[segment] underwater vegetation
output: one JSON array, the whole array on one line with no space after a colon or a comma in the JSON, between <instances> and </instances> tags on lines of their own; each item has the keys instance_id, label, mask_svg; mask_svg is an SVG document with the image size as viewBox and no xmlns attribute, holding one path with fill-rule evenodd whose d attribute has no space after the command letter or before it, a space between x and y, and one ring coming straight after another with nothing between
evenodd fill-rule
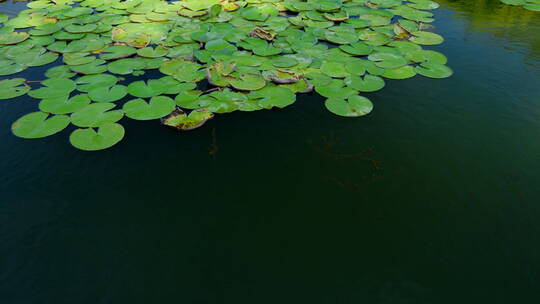
<instances>
[{"instance_id":1,"label":"underwater vegetation","mask_svg":"<svg viewBox=\"0 0 540 304\"><path fill-rule=\"evenodd\" d=\"M323 106L332 113L344 117L359 117L372 112L373 104L364 94L384 89L386 79L404 79L419 75L431 78L447 78L454 72L446 65L448 59L441 53L424 48L442 43L443 37L433 32L433 10L440 6L431 0L253 0L243 1L221 0L185 0L181 1L143 0L112 1L106 0L39 0L27 3L27 8L14 17L0 14L0 76L10 76L0 81L0 99L9 100L26 94L37 101L38 111L24 115L12 124L12 133L21 138L41 138L61 132L71 124L79 128L70 134L69 141L76 148L89 151L107 149L122 140L126 132L120 121L125 118L137 120L160 120L163 125L179 130L189 130L199 127L215 115L239 111L252 111L286 107L296 102L296 94L318 93L327 99ZM16 76L20 71L55 63L40 82L33 82ZM149 74L160 76L148 79Z\"/></svg>"}]
</instances>

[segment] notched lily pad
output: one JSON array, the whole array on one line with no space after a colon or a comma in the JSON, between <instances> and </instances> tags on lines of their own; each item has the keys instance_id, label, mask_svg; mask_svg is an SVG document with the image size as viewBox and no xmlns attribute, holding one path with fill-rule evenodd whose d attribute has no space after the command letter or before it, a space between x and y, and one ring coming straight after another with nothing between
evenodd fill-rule
<instances>
[{"instance_id":1,"label":"notched lily pad","mask_svg":"<svg viewBox=\"0 0 540 304\"><path fill-rule=\"evenodd\" d=\"M69 117L64 115L54 115L50 117L48 113L40 112L33 112L18 119L11 127L13 134L19 137L24 138L32 139L46 137L57 133L63 130L69 125L70 121Z\"/></svg>"},{"instance_id":2,"label":"notched lily pad","mask_svg":"<svg viewBox=\"0 0 540 304\"><path fill-rule=\"evenodd\" d=\"M86 151L96 151L106 149L112 147L122 140L125 134L124 128L119 123L104 123L98 128L97 133L93 128L81 129L77 129L71 134L69 139L71 144L78 149Z\"/></svg>"}]
</instances>

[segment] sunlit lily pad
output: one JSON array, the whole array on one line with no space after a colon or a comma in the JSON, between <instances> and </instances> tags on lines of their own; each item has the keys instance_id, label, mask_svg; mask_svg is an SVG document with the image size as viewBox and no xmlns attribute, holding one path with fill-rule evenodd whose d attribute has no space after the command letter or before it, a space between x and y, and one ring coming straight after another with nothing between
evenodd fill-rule
<instances>
[{"instance_id":1,"label":"sunlit lily pad","mask_svg":"<svg viewBox=\"0 0 540 304\"><path fill-rule=\"evenodd\" d=\"M150 80L146 82L142 81L131 82L128 87L128 93L133 96L143 98L147 98L156 96L165 93L167 90L167 83L160 80Z\"/></svg>"},{"instance_id":2,"label":"sunlit lily pad","mask_svg":"<svg viewBox=\"0 0 540 304\"><path fill-rule=\"evenodd\" d=\"M10 45L19 43L29 38L29 34L25 32L10 32L4 33L6 32L0 32L0 45Z\"/></svg>"}]
</instances>

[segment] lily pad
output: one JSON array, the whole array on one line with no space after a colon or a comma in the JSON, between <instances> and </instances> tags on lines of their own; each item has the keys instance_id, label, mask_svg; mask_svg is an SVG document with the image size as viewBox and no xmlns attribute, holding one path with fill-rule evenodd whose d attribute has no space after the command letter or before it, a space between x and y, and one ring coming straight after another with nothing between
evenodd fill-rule
<instances>
[{"instance_id":1,"label":"lily pad","mask_svg":"<svg viewBox=\"0 0 540 304\"><path fill-rule=\"evenodd\" d=\"M326 101L325 105L328 110L334 114L345 117L356 117L363 116L368 114L372 111L373 107L372 102L368 99L362 96L355 95L348 98L347 100L335 98L331 98Z\"/></svg>"},{"instance_id":2,"label":"lily pad","mask_svg":"<svg viewBox=\"0 0 540 304\"><path fill-rule=\"evenodd\" d=\"M107 103L116 101L121 99L127 95L127 87L122 85L115 85L111 87L106 86L95 88L89 91L88 94L91 100L97 102L103 102Z\"/></svg>"},{"instance_id":3,"label":"lily pad","mask_svg":"<svg viewBox=\"0 0 540 304\"><path fill-rule=\"evenodd\" d=\"M236 89L244 91L255 91L261 89L266 86L266 81L261 75L257 74L243 74L238 77L230 80L230 84Z\"/></svg>"},{"instance_id":4,"label":"lily pad","mask_svg":"<svg viewBox=\"0 0 540 304\"><path fill-rule=\"evenodd\" d=\"M75 82L69 79L48 79L42 82L43 87L29 92L28 95L34 98L40 99L55 98L66 96L76 89L76 85Z\"/></svg>"},{"instance_id":5,"label":"lily pad","mask_svg":"<svg viewBox=\"0 0 540 304\"><path fill-rule=\"evenodd\" d=\"M124 128L119 123L104 123L99 127L97 133L93 128L81 129L77 129L71 134L69 139L71 144L78 149L86 151L96 151L106 149L112 147L122 140L125 134Z\"/></svg>"},{"instance_id":6,"label":"lily pad","mask_svg":"<svg viewBox=\"0 0 540 304\"><path fill-rule=\"evenodd\" d=\"M9 99L24 95L25 94L30 91L30 87L25 84L25 79L21 78L14 78L12 79L0 80L0 99Z\"/></svg>"},{"instance_id":7,"label":"lily pad","mask_svg":"<svg viewBox=\"0 0 540 304\"><path fill-rule=\"evenodd\" d=\"M0 32L0 45L10 45L17 44L29 38L29 34L25 32L10 32L6 33L4 32Z\"/></svg>"},{"instance_id":8,"label":"lily pad","mask_svg":"<svg viewBox=\"0 0 540 304\"><path fill-rule=\"evenodd\" d=\"M263 108L269 109L274 107L283 108L290 105L294 103L296 99L294 92L288 88L284 87L268 87L261 90L251 93L249 98L258 100L258 105Z\"/></svg>"},{"instance_id":9,"label":"lily pad","mask_svg":"<svg viewBox=\"0 0 540 304\"><path fill-rule=\"evenodd\" d=\"M144 99L135 99L128 102L122 107L127 117L138 120L149 120L158 119L165 116L169 115L175 108L175 102L171 98L164 96L156 96L151 99L148 104Z\"/></svg>"},{"instance_id":10,"label":"lily pad","mask_svg":"<svg viewBox=\"0 0 540 304\"><path fill-rule=\"evenodd\" d=\"M85 94L79 94L81 95L76 95L70 98L67 96L55 97L57 98L43 99L39 104L39 109L43 112L54 114L69 114L79 110L83 108L90 103L90 98Z\"/></svg>"},{"instance_id":11,"label":"lily pad","mask_svg":"<svg viewBox=\"0 0 540 304\"><path fill-rule=\"evenodd\" d=\"M433 78L445 78L450 77L453 73L453 72L447 65L431 62L425 62L415 68L416 72L421 75L426 77Z\"/></svg>"},{"instance_id":12,"label":"lily pad","mask_svg":"<svg viewBox=\"0 0 540 304\"><path fill-rule=\"evenodd\" d=\"M14 123L11 128L14 135L23 138L33 139L46 137L60 132L68 126L70 122L70 117L63 115L54 115L50 117L48 113L40 112L34 112L23 116Z\"/></svg>"},{"instance_id":13,"label":"lily pad","mask_svg":"<svg viewBox=\"0 0 540 304\"><path fill-rule=\"evenodd\" d=\"M145 98L153 97L165 93L167 90L167 83L160 80L149 80L148 82L140 81L133 82L129 85L127 89L129 94L136 97Z\"/></svg>"},{"instance_id":14,"label":"lily pad","mask_svg":"<svg viewBox=\"0 0 540 304\"><path fill-rule=\"evenodd\" d=\"M71 114L71 122L75 125L81 127L99 127L106 123L111 123L119 121L123 116L124 114L122 110L118 110L108 111L112 109L117 105L110 103L94 103L88 105L81 109Z\"/></svg>"},{"instance_id":15,"label":"lily pad","mask_svg":"<svg viewBox=\"0 0 540 304\"><path fill-rule=\"evenodd\" d=\"M345 84L350 87L361 92L374 92L380 90L385 86L385 82L383 78L377 76L369 75L369 74L362 77L356 76L352 76L345 79Z\"/></svg>"}]
</instances>

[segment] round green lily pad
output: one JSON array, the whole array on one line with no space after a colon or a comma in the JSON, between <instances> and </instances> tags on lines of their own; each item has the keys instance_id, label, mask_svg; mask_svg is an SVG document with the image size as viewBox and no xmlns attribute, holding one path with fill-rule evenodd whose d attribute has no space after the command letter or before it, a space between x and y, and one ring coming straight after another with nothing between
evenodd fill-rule
<instances>
[{"instance_id":1,"label":"round green lily pad","mask_svg":"<svg viewBox=\"0 0 540 304\"><path fill-rule=\"evenodd\" d=\"M142 99L135 99L127 102L123 107L123 109L127 117L138 120L149 120L158 119L167 115L171 113L175 108L175 102L171 98L164 96L156 96L151 99L149 103Z\"/></svg>"},{"instance_id":2,"label":"round green lily pad","mask_svg":"<svg viewBox=\"0 0 540 304\"><path fill-rule=\"evenodd\" d=\"M257 74L243 74L238 77L230 80L230 84L236 89L244 91L255 91L261 89L266 86L266 81L261 75Z\"/></svg>"},{"instance_id":3,"label":"round green lily pad","mask_svg":"<svg viewBox=\"0 0 540 304\"><path fill-rule=\"evenodd\" d=\"M153 79L146 82L142 81L137 81L130 83L127 89L129 94L136 97L145 98L153 97L165 93L167 90L167 83L160 80Z\"/></svg>"},{"instance_id":4,"label":"round green lily pad","mask_svg":"<svg viewBox=\"0 0 540 304\"><path fill-rule=\"evenodd\" d=\"M63 115L55 115L50 117L48 113L40 112L34 112L23 116L13 123L11 128L14 135L22 138L26 138L30 139L46 137L58 133L67 127L70 122L70 117Z\"/></svg>"},{"instance_id":5,"label":"round green lily pad","mask_svg":"<svg viewBox=\"0 0 540 304\"><path fill-rule=\"evenodd\" d=\"M94 151L106 149L112 147L122 140L125 134L124 128L119 123L104 123L98 128L97 133L93 128L82 129L78 129L72 132L69 139L71 144L78 149L86 151Z\"/></svg>"},{"instance_id":6,"label":"round green lily pad","mask_svg":"<svg viewBox=\"0 0 540 304\"><path fill-rule=\"evenodd\" d=\"M421 75L426 77L433 78L445 78L450 77L453 73L453 72L447 65L431 62L425 62L415 68L416 72Z\"/></svg>"},{"instance_id":7,"label":"round green lily pad","mask_svg":"<svg viewBox=\"0 0 540 304\"><path fill-rule=\"evenodd\" d=\"M331 112L337 115L345 117L356 117L363 116L368 114L373 110L373 106L372 102L368 99L362 96L355 95L350 97L346 100L343 99L333 98L328 99L325 103L326 108Z\"/></svg>"}]
</instances>

